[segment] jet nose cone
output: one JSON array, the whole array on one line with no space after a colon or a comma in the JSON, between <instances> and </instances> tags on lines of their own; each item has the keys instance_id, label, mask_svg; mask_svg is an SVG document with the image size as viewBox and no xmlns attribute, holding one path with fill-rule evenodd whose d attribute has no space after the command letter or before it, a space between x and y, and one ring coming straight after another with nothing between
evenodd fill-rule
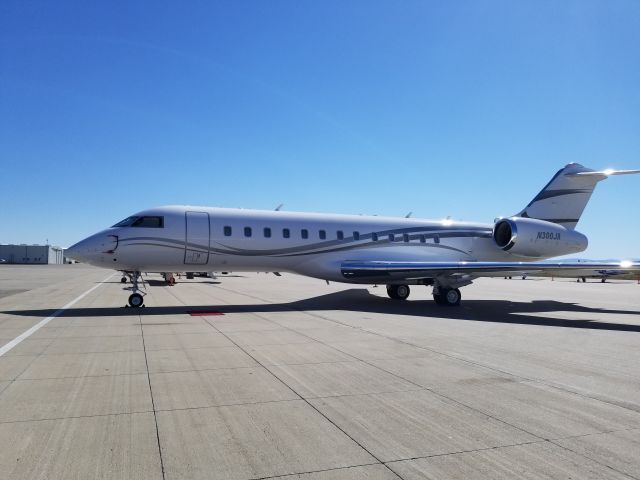
<instances>
[{"instance_id":1,"label":"jet nose cone","mask_svg":"<svg viewBox=\"0 0 640 480\"><path fill-rule=\"evenodd\" d=\"M99 264L104 253L105 249L106 239L107 237L101 232L78 242L67 249L66 254L68 257L78 261L93 264Z\"/></svg>"},{"instance_id":2,"label":"jet nose cone","mask_svg":"<svg viewBox=\"0 0 640 480\"><path fill-rule=\"evenodd\" d=\"M89 253L89 249L87 247L87 240L83 240L79 242L66 249L66 256L74 260L81 262L86 262Z\"/></svg>"}]
</instances>

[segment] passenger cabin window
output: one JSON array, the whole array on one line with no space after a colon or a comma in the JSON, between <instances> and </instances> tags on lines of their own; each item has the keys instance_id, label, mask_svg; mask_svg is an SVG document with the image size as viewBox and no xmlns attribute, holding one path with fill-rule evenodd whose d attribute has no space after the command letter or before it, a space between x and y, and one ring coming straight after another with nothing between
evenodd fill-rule
<instances>
[{"instance_id":1,"label":"passenger cabin window","mask_svg":"<svg viewBox=\"0 0 640 480\"><path fill-rule=\"evenodd\" d=\"M290 238L290 230L288 228L285 228L282 230L283 238Z\"/></svg>"},{"instance_id":2,"label":"passenger cabin window","mask_svg":"<svg viewBox=\"0 0 640 480\"><path fill-rule=\"evenodd\" d=\"M388 237L389 241L392 242L395 240L394 234L389 234Z\"/></svg>"},{"instance_id":3,"label":"passenger cabin window","mask_svg":"<svg viewBox=\"0 0 640 480\"><path fill-rule=\"evenodd\" d=\"M409 242L410 240L409 234L405 233L404 235L403 233L403 241L405 242Z\"/></svg>"},{"instance_id":4,"label":"passenger cabin window","mask_svg":"<svg viewBox=\"0 0 640 480\"><path fill-rule=\"evenodd\" d=\"M420 236L420 243L424 243L426 242L426 238L424 234L423 234L421 235Z\"/></svg>"},{"instance_id":5,"label":"passenger cabin window","mask_svg":"<svg viewBox=\"0 0 640 480\"><path fill-rule=\"evenodd\" d=\"M360 236L359 232L355 231L354 230L353 235L354 240L360 240Z\"/></svg>"},{"instance_id":6,"label":"passenger cabin window","mask_svg":"<svg viewBox=\"0 0 640 480\"><path fill-rule=\"evenodd\" d=\"M266 238L270 238L271 236L271 228L267 227L265 227L264 230L264 237Z\"/></svg>"},{"instance_id":7,"label":"passenger cabin window","mask_svg":"<svg viewBox=\"0 0 640 480\"><path fill-rule=\"evenodd\" d=\"M372 233L372 240L374 241L378 241L378 234L376 233Z\"/></svg>"},{"instance_id":8,"label":"passenger cabin window","mask_svg":"<svg viewBox=\"0 0 640 480\"><path fill-rule=\"evenodd\" d=\"M133 227L150 228L163 228L164 224L164 217L160 216L143 216L138 218L129 226Z\"/></svg>"},{"instance_id":9,"label":"passenger cabin window","mask_svg":"<svg viewBox=\"0 0 640 480\"><path fill-rule=\"evenodd\" d=\"M324 230L319 230L319 238L323 240L327 239L326 238L326 231Z\"/></svg>"},{"instance_id":10,"label":"passenger cabin window","mask_svg":"<svg viewBox=\"0 0 640 480\"><path fill-rule=\"evenodd\" d=\"M232 235L232 227L230 226L225 226L223 230L224 234L224 236L228 236L227 237Z\"/></svg>"},{"instance_id":11,"label":"passenger cabin window","mask_svg":"<svg viewBox=\"0 0 640 480\"><path fill-rule=\"evenodd\" d=\"M252 231L251 227L244 227L244 236L247 237L251 237L252 235Z\"/></svg>"},{"instance_id":12,"label":"passenger cabin window","mask_svg":"<svg viewBox=\"0 0 640 480\"><path fill-rule=\"evenodd\" d=\"M336 232L337 238L338 240L342 240L344 237L343 231L340 230Z\"/></svg>"},{"instance_id":13,"label":"passenger cabin window","mask_svg":"<svg viewBox=\"0 0 640 480\"><path fill-rule=\"evenodd\" d=\"M434 242L437 244L441 243L440 242L440 238L438 234L434 235Z\"/></svg>"},{"instance_id":14,"label":"passenger cabin window","mask_svg":"<svg viewBox=\"0 0 640 480\"><path fill-rule=\"evenodd\" d=\"M301 231L301 235L302 239L308 239L308 230L306 229L302 229Z\"/></svg>"}]
</instances>

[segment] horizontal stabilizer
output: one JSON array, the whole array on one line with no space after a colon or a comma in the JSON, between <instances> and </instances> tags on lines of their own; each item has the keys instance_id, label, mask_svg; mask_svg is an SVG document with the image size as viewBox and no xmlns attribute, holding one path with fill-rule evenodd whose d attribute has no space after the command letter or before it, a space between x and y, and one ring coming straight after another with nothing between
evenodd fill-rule
<instances>
[{"instance_id":1,"label":"horizontal stabilizer","mask_svg":"<svg viewBox=\"0 0 640 480\"><path fill-rule=\"evenodd\" d=\"M640 173L640 170L618 170L609 169L601 171L587 171L567 174L567 176L572 177L585 177L589 176L594 177L600 177L605 178L612 175L619 175L636 174Z\"/></svg>"}]
</instances>

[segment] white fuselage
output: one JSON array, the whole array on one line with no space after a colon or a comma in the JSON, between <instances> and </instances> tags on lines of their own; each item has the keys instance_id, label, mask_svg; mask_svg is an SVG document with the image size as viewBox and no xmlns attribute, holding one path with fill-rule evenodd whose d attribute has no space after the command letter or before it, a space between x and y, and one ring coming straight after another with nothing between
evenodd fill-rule
<instances>
[{"instance_id":1,"label":"white fuselage","mask_svg":"<svg viewBox=\"0 0 640 480\"><path fill-rule=\"evenodd\" d=\"M129 218L145 220L108 228L72 246L67 255L97 266L126 271L170 272L231 271L287 271L328 280L358 282L357 278L349 281L341 275L341 262L362 260L443 262L448 261L529 261L543 258L520 257L504 251L496 245L492 237L493 225L475 223L369 216L303 213L185 206L168 206L146 210Z\"/></svg>"}]
</instances>

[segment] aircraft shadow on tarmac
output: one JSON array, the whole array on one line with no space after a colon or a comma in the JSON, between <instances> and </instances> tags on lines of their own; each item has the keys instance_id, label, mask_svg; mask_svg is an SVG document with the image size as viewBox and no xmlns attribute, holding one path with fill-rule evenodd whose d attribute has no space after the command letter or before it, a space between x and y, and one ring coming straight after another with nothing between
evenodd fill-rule
<instances>
[{"instance_id":1,"label":"aircraft shadow on tarmac","mask_svg":"<svg viewBox=\"0 0 640 480\"><path fill-rule=\"evenodd\" d=\"M168 282L164 280L154 280L156 279L151 280L145 279L145 284L150 287L168 287ZM200 284L219 284L223 282L208 279L210 280L190 281L187 283L192 284L197 283ZM119 284L123 283L119 281L97 282L96 283L104 284ZM130 288L129 286L124 288Z\"/></svg>"},{"instance_id":2,"label":"aircraft shadow on tarmac","mask_svg":"<svg viewBox=\"0 0 640 480\"><path fill-rule=\"evenodd\" d=\"M167 287L168 283L166 281L162 280L145 280L145 282L148 286L153 287ZM200 284L219 284L223 282L211 280L200 280L198 281L190 281L189 284L197 283Z\"/></svg>"},{"instance_id":3,"label":"aircraft shadow on tarmac","mask_svg":"<svg viewBox=\"0 0 640 480\"><path fill-rule=\"evenodd\" d=\"M304 311L320 311L335 310L362 313L378 313L432 318L497 323L618 331L640 332L640 324L630 324L607 322L607 315L640 315L640 311L633 311L584 307L573 303L544 300L529 302L514 302L506 300L467 300L459 307L437 306L432 300L419 300L400 302L371 294L365 289L351 289L343 291L286 303L262 303L230 305L153 306L138 309L121 307L89 308L70 308L61 313L58 317L100 317L142 315L165 315L186 314L194 312L253 313ZM546 312L562 312L596 314L602 315L602 320L572 319L561 319L542 316ZM0 313L21 316L47 317L55 313L56 309L38 309L36 310L5 310Z\"/></svg>"}]
</instances>

